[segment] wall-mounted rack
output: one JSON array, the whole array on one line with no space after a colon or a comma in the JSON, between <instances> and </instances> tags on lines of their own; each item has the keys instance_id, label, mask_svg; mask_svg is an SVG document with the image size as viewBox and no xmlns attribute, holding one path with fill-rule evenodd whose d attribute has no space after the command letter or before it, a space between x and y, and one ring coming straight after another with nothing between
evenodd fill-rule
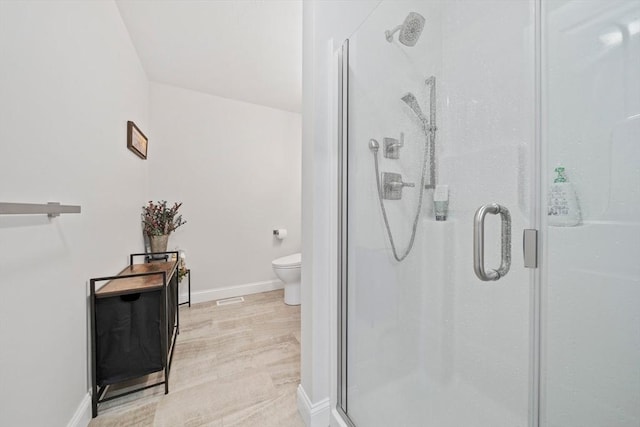
<instances>
[{"instance_id":1,"label":"wall-mounted rack","mask_svg":"<svg viewBox=\"0 0 640 427\"><path fill-rule=\"evenodd\" d=\"M75 205L62 205L57 202L49 202L45 204L17 203L0 202L0 215L15 215L38 214L46 214L51 218L59 216L60 214L75 213L81 213L81 206Z\"/></svg>"}]
</instances>

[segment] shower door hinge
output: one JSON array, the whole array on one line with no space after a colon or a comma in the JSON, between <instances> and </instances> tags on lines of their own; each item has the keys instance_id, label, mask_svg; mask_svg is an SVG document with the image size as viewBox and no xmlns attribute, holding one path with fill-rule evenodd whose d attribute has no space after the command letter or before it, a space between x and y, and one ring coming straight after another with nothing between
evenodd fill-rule
<instances>
[{"instance_id":1,"label":"shower door hinge","mask_svg":"<svg viewBox=\"0 0 640 427\"><path fill-rule=\"evenodd\" d=\"M524 266L526 268L538 268L538 230L534 229L523 229L523 244Z\"/></svg>"}]
</instances>

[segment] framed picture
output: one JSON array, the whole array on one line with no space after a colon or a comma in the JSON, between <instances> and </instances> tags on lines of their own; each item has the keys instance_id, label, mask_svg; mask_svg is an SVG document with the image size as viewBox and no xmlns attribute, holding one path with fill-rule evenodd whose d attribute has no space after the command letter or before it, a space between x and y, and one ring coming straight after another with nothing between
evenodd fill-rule
<instances>
[{"instance_id":1,"label":"framed picture","mask_svg":"<svg viewBox=\"0 0 640 427\"><path fill-rule=\"evenodd\" d=\"M148 139L143 133L132 121L127 121L127 147L138 156L143 159L147 159Z\"/></svg>"}]
</instances>

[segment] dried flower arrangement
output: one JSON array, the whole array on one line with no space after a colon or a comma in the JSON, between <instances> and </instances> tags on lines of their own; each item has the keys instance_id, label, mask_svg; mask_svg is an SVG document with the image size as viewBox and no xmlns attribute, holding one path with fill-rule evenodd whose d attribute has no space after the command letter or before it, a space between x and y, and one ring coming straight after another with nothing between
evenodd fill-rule
<instances>
[{"instance_id":1,"label":"dried flower arrangement","mask_svg":"<svg viewBox=\"0 0 640 427\"><path fill-rule=\"evenodd\" d=\"M181 256L179 260L178 269L178 280L180 283L187 274L187 269L184 257Z\"/></svg>"},{"instance_id":2,"label":"dried flower arrangement","mask_svg":"<svg viewBox=\"0 0 640 427\"><path fill-rule=\"evenodd\" d=\"M163 200L156 203L149 201L148 205L142 207L143 211L142 215L142 219L144 226L144 232L149 236L155 236L168 235L175 230L187 222L183 220L182 215L178 215L178 211L182 204L177 202L170 208L167 207L167 202Z\"/></svg>"}]
</instances>

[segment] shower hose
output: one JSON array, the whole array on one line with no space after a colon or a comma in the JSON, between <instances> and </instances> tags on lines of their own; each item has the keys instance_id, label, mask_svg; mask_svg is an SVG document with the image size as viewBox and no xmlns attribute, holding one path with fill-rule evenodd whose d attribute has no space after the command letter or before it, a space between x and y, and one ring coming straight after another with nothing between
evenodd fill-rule
<instances>
[{"instance_id":1,"label":"shower hose","mask_svg":"<svg viewBox=\"0 0 640 427\"><path fill-rule=\"evenodd\" d=\"M379 203L381 208L385 226L392 250L394 258L399 262L403 261L411 251L414 243L418 223L423 202L423 198L425 187L425 180L427 165L429 141L433 136L432 132L427 132L427 128L424 129L425 141L421 180L419 190L420 191L418 204L413 223L411 238L407 247L402 255L398 255L396 247L383 200L383 194L381 186L379 169L378 154L378 150L373 150L374 158L376 181L377 186Z\"/></svg>"}]
</instances>

